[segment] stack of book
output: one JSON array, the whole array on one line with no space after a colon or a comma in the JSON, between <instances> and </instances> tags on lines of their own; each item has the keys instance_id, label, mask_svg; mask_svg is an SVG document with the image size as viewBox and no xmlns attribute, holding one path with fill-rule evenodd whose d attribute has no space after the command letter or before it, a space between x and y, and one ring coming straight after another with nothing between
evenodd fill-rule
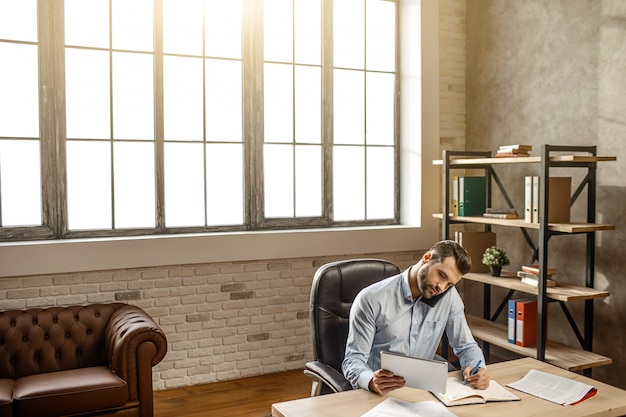
<instances>
[{"instance_id":1,"label":"stack of book","mask_svg":"<svg viewBox=\"0 0 626 417\"><path fill-rule=\"evenodd\" d=\"M483 213L483 217L491 218L506 219L515 219L519 218L517 211L513 208L494 208L490 207Z\"/></svg>"},{"instance_id":2,"label":"stack of book","mask_svg":"<svg viewBox=\"0 0 626 417\"><path fill-rule=\"evenodd\" d=\"M521 267L522 270L517 272L517 276L521 279L521 283L522 282L535 287L538 287L538 281L539 269L538 265L525 265ZM548 287L553 287L557 286L557 282L553 279L556 274L556 269L554 268L548 267L546 285Z\"/></svg>"},{"instance_id":3,"label":"stack of book","mask_svg":"<svg viewBox=\"0 0 626 417\"><path fill-rule=\"evenodd\" d=\"M508 157L525 157L530 156L529 153L532 149L532 145L516 144L511 145L504 145L500 146L496 153L495 157L501 157L499 158Z\"/></svg>"}]
</instances>

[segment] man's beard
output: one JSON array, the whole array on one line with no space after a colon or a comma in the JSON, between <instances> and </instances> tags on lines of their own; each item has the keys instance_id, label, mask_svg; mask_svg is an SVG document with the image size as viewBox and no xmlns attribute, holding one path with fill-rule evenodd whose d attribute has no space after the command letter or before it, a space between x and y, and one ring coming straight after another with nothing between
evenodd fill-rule
<instances>
[{"instance_id":1,"label":"man's beard","mask_svg":"<svg viewBox=\"0 0 626 417\"><path fill-rule=\"evenodd\" d=\"M427 262L429 263L423 265L418 271L416 281L417 279L417 285L420 292L423 297L429 299L436 295L431 292L431 288L427 284L427 279L429 270L431 266L431 262Z\"/></svg>"}]
</instances>

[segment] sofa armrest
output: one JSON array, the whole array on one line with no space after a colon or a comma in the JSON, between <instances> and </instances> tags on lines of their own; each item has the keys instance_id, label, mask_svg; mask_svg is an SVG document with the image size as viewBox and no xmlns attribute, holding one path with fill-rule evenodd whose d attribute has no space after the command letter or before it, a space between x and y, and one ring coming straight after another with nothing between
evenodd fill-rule
<instances>
[{"instance_id":1,"label":"sofa armrest","mask_svg":"<svg viewBox=\"0 0 626 417\"><path fill-rule=\"evenodd\" d=\"M143 403L142 393L150 396L150 407L152 402L152 367L159 363L165 356L167 349L167 340L162 330L147 313L137 306L125 305L113 313L107 325L105 336L105 344L107 352L107 358L113 371L128 384L129 400L138 400Z\"/></svg>"}]
</instances>

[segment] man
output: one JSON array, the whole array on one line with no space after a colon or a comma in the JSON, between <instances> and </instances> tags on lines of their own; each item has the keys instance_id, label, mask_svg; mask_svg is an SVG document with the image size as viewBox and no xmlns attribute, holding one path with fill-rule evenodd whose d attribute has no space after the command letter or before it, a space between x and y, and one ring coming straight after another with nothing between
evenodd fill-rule
<instances>
[{"instance_id":1,"label":"man","mask_svg":"<svg viewBox=\"0 0 626 417\"><path fill-rule=\"evenodd\" d=\"M475 388L484 389L488 387L489 379L483 353L471 334L464 315L464 306L455 286L470 269L471 261L466 251L454 241L441 241L432 246L417 263L401 273L371 285L360 292L355 299L350 312L350 324L345 357L342 365L343 373L356 390L360 387L384 395L393 390L405 386L404 378L380 368L380 352L389 351L415 357L430 359L435 357L437 347L445 330L455 354L459 358L464 379ZM481 366L475 374L471 376L471 371L477 365Z\"/></svg>"}]
</instances>

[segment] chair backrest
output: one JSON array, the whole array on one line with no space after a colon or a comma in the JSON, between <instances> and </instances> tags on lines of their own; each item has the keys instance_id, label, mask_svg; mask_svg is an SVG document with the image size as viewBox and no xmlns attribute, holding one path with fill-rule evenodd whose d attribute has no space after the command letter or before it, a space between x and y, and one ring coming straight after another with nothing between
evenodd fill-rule
<instances>
[{"instance_id":1,"label":"chair backrest","mask_svg":"<svg viewBox=\"0 0 626 417\"><path fill-rule=\"evenodd\" d=\"M314 359L330 366L341 372L341 365L344 358L349 325L349 313L354 299L360 290L376 282L400 272L397 266L385 260L368 258L339 261L323 265L316 272L313 279L310 302L310 316Z\"/></svg>"}]
</instances>

